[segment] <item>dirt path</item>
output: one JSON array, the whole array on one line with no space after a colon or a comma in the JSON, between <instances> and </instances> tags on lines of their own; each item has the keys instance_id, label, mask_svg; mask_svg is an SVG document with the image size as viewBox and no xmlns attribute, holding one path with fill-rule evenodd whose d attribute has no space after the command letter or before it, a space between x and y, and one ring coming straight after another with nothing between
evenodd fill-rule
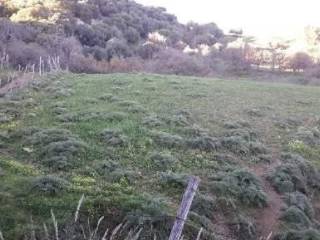
<instances>
[{"instance_id":1,"label":"dirt path","mask_svg":"<svg viewBox=\"0 0 320 240\"><path fill-rule=\"evenodd\" d=\"M268 199L268 206L256 212L255 217L259 233L259 239L263 239L263 240L267 239L273 235L277 230L279 219L281 213L281 209L283 205L283 200L281 197L274 189L266 178L266 174L276 167L280 163L277 161L272 162L274 163L268 164L264 164L256 165L250 169L261 179L263 185L263 189L267 195Z\"/></svg>"}]
</instances>

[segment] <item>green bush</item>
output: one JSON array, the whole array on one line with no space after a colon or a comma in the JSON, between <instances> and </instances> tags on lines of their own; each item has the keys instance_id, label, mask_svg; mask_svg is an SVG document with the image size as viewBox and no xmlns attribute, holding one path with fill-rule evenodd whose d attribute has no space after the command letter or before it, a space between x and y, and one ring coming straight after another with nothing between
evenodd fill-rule
<instances>
[{"instance_id":1,"label":"green bush","mask_svg":"<svg viewBox=\"0 0 320 240\"><path fill-rule=\"evenodd\" d=\"M238 170L234 170L230 172L225 173L221 173L220 175L214 177L214 181L210 182L212 192L221 198L229 198L233 199L238 202L249 206L264 207L267 205L267 196L262 189L261 183L259 179L252 173L245 169L240 169Z\"/></svg>"},{"instance_id":2,"label":"green bush","mask_svg":"<svg viewBox=\"0 0 320 240\"><path fill-rule=\"evenodd\" d=\"M165 172L167 173L161 173L160 177L160 181L162 185L169 187L177 188L179 189L183 189L187 186L188 180L188 176L187 174L175 173L169 172Z\"/></svg>"},{"instance_id":3,"label":"green bush","mask_svg":"<svg viewBox=\"0 0 320 240\"><path fill-rule=\"evenodd\" d=\"M221 143L219 139L217 138L212 137L204 135L204 136L197 137L189 140L188 139L187 144L190 148L194 149L198 149L204 151L211 152L209 151L214 151L218 150L221 146Z\"/></svg>"},{"instance_id":4,"label":"green bush","mask_svg":"<svg viewBox=\"0 0 320 240\"><path fill-rule=\"evenodd\" d=\"M127 145L129 141L128 137L123 134L122 131L115 129L104 129L100 134L101 140L109 146L114 147L123 147Z\"/></svg>"},{"instance_id":5,"label":"green bush","mask_svg":"<svg viewBox=\"0 0 320 240\"><path fill-rule=\"evenodd\" d=\"M302 193L298 192L296 192L292 193L286 194L284 199L287 205L290 206L294 206L298 208L302 211L303 211L306 216L310 219L312 220L314 217L314 210L311 202L308 198L307 196Z\"/></svg>"},{"instance_id":6,"label":"green bush","mask_svg":"<svg viewBox=\"0 0 320 240\"><path fill-rule=\"evenodd\" d=\"M150 156L151 163L158 171L162 171L173 170L178 161L176 158L169 153L155 152L153 152Z\"/></svg>"},{"instance_id":7,"label":"green bush","mask_svg":"<svg viewBox=\"0 0 320 240\"><path fill-rule=\"evenodd\" d=\"M295 229L307 229L312 226L312 222L311 221L301 209L295 206L292 206L285 210L285 211L281 217L281 220L288 224Z\"/></svg>"},{"instance_id":8,"label":"green bush","mask_svg":"<svg viewBox=\"0 0 320 240\"><path fill-rule=\"evenodd\" d=\"M158 127L162 125L163 125L163 123L161 119L160 119L156 116L148 116L144 118L143 117L142 123L144 126L152 128L153 127Z\"/></svg>"},{"instance_id":9,"label":"green bush","mask_svg":"<svg viewBox=\"0 0 320 240\"><path fill-rule=\"evenodd\" d=\"M37 177L32 181L31 188L34 191L45 194L52 195L56 195L64 191L68 188L69 184L66 180L60 178L55 176L40 176L42 177Z\"/></svg>"},{"instance_id":10,"label":"green bush","mask_svg":"<svg viewBox=\"0 0 320 240\"><path fill-rule=\"evenodd\" d=\"M181 136L177 135L172 135L168 133L164 132L157 131L153 131L152 133L151 131L151 136L156 144L157 144L163 147L172 148L180 147L184 146L185 142L183 138Z\"/></svg>"},{"instance_id":11,"label":"green bush","mask_svg":"<svg viewBox=\"0 0 320 240\"><path fill-rule=\"evenodd\" d=\"M27 151L32 155L34 155L38 162L51 169L56 171L59 170L67 170L76 166L79 159L82 155L86 153L88 146L74 134L67 130L61 129L48 129L26 128L28 129L23 129L13 134L13 137L21 136L23 143L24 149L31 149Z\"/></svg>"},{"instance_id":12,"label":"green bush","mask_svg":"<svg viewBox=\"0 0 320 240\"><path fill-rule=\"evenodd\" d=\"M274 237L274 240L320 240L320 232L314 229L310 229L306 230L299 231L295 230L290 230L279 234Z\"/></svg>"},{"instance_id":13,"label":"green bush","mask_svg":"<svg viewBox=\"0 0 320 240\"><path fill-rule=\"evenodd\" d=\"M233 221L231 224L231 227L236 234L238 240L254 240L258 239L256 226L253 221L249 217L241 215L238 215Z\"/></svg>"},{"instance_id":14,"label":"green bush","mask_svg":"<svg viewBox=\"0 0 320 240\"><path fill-rule=\"evenodd\" d=\"M81 112L77 113L69 113L58 116L58 120L62 122L78 122L94 120L108 121L110 122L119 121L123 121L127 116L127 114L122 112Z\"/></svg>"},{"instance_id":15,"label":"green bush","mask_svg":"<svg viewBox=\"0 0 320 240\"><path fill-rule=\"evenodd\" d=\"M308 194L312 188L313 189L320 190L320 175L317 169L310 163L305 160L305 159L298 155L290 154L283 154L282 157L284 163L276 168L268 177L269 180L278 192L282 193L299 191L303 193Z\"/></svg>"}]
</instances>

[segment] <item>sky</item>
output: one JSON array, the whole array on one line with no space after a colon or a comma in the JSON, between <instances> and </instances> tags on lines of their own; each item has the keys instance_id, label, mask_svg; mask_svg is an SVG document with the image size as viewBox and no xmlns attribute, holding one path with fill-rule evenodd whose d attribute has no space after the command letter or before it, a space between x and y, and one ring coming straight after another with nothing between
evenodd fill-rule
<instances>
[{"instance_id":1,"label":"sky","mask_svg":"<svg viewBox=\"0 0 320 240\"><path fill-rule=\"evenodd\" d=\"M303 35L304 27L309 25L314 26L320 26L320 17L319 13L320 5L320 0L135 0L145 5L154 6L159 6L167 8L168 12L176 15L180 22L187 23L185 22L193 21L201 23L214 22L226 32L232 29L243 29L245 34L255 36L259 39L268 39L276 37L283 38L294 38Z\"/></svg>"}]
</instances>

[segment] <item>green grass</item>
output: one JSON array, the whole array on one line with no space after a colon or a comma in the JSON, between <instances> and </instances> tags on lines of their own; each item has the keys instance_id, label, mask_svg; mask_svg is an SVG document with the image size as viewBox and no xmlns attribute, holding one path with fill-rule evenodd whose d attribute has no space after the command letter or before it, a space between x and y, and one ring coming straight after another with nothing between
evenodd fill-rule
<instances>
[{"instance_id":1,"label":"green grass","mask_svg":"<svg viewBox=\"0 0 320 240\"><path fill-rule=\"evenodd\" d=\"M169 152L178 160L172 168L176 173L199 175L203 179L201 192L208 195L215 196L214 192L210 192L211 177L216 174L244 166L249 167L255 164L254 155L241 156L225 149L207 152L183 147L168 148L155 143L148 128L142 124L144 118L150 115L157 116L164 124L152 129L181 136L185 141L190 137L181 126L167 122L180 110L189 111L193 123L204 129L213 137L223 137L227 131L223 126L227 122L247 121L260 140L275 155L287 150L301 153L308 159L320 166L319 147L313 146L303 147L291 146L290 142L296 140L294 136L297 127L280 128L277 124L292 118L300 120L299 126L320 127L320 88L283 84L260 83L249 81L228 81L220 79L204 79L193 77L184 77L138 74L86 75L65 74L51 77L48 82L62 81L60 89L71 88L75 94L67 97L59 96L55 98L42 86L38 92L31 89L20 94L34 99L36 106L25 106L20 109L22 116L13 122L0 124L0 132L8 133L31 127L68 129L88 145L86 152L79 157L73 169L68 171L53 171L36 159L35 153L28 153L23 147L32 148L21 139L4 140L4 152L0 151L0 168L5 172L0 178L0 204L0 230L13 239L24 231L30 220L30 216L34 217L35 221L44 222L50 218L50 209L54 210L61 223L70 216L77 206L77 201L84 192L87 198L85 206L89 215L98 216L106 213L113 215L116 209L124 216L133 210L156 216L163 213L174 216L183 188L171 189L160 184L161 179L157 164L151 163L150 156L153 152ZM53 174L65 178L70 184L67 190L55 196L49 196L33 192L31 188L33 178L47 174ZM62 123L54 112L54 106L58 103L62 104L68 113L95 112L111 113L122 112L127 114L122 121L109 121L99 117L85 121ZM104 129L119 129L129 140L128 146L109 148L98 136ZM112 161L117 163L122 172L101 174L101 164L105 161ZM233 156L236 162L222 162L215 157L216 154L228 154ZM116 101L99 100L99 97L109 94L129 103L123 104ZM130 113L125 104L139 105L145 112ZM250 215L249 211L239 205L238 210ZM250 112L258 113L262 116L252 116Z\"/></svg>"}]
</instances>

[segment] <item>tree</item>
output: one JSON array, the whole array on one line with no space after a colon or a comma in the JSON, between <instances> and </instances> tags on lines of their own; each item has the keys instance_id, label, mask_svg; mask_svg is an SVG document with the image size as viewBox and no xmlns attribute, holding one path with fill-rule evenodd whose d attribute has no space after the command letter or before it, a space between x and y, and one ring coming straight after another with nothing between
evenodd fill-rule
<instances>
[{"instance_id":1,"label":"tree","mask_svg":"<svg viewBox=\"0 0 320 240\"><path fill-rule=\"evenodd\" d=\"M312 66L313 65L313 61L311 57L306 53L302 52L298 52L290 59L290 63L289 64L291 68L292 68L294 72L299 71L303 71Z\"/></svg>"}]
</instances>

